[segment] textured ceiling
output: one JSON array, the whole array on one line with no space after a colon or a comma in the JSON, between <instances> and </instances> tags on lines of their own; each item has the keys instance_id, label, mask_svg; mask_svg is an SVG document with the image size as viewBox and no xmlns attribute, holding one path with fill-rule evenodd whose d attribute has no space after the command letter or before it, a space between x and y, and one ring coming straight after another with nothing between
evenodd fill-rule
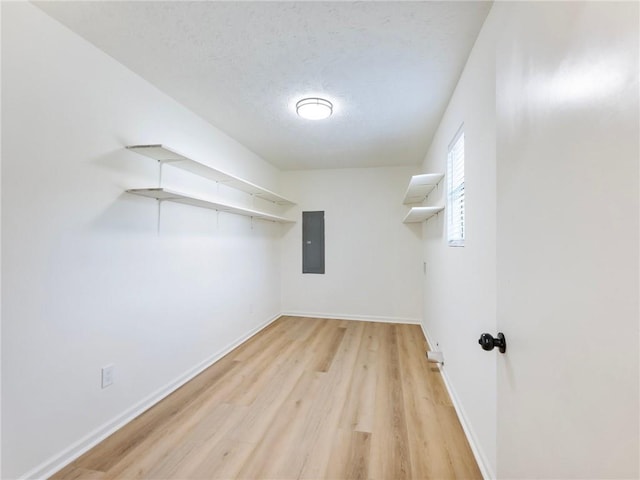
<instances>
[{"instance_id":1,"label":"textured ceiling","mask_svg":"<svg viewBox=\"0 0 640 480\"><path fill-rule=\"evenodd\" d=\"M292 169L408 165L420 164L491 4L487 2L169 2L59 2L40 2L36 5L135 72L279 168ZM334 115L326 121L309 121L296 117L293 106L300 97L319 95L335 103Z\"/></svg>"}]
</instances>

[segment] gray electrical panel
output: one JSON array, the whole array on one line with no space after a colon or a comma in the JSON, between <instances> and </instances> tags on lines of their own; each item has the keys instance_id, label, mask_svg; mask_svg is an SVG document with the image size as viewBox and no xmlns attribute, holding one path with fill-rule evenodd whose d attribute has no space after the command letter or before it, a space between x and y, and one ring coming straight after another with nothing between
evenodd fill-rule
<instances>
[{"instance_id":1,"label":"gray electrical panel","mask_svg":"<svg viewBox=\"0 0 640 480\"><path fill-rule=\"evenodd\" d=\"M303 212L302 228L303 232L302 238L303 242L303 273L325 274L325 249L324 226L324 211L314 211L312 212Z\"/></svg>"}]
</instances>

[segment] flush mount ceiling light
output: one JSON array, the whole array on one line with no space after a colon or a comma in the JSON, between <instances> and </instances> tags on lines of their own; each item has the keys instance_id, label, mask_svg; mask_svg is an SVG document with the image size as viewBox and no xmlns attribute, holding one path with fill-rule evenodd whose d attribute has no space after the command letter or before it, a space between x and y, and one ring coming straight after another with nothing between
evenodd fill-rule
<instances>
[{"instance_id":1,"label":"flush mount ceiling light","mask_svg":"<svg viewBox=\"0 0 640 480\"><path fill-rule=\"evenodd\" d=\"M298 115L306 119L313 120L319 120L327 118L333 113L333 104L329 101L325 99L314 97L310 98L306 98L302 99L296 103L296 111Z\"/></svg>"}]
</instances>

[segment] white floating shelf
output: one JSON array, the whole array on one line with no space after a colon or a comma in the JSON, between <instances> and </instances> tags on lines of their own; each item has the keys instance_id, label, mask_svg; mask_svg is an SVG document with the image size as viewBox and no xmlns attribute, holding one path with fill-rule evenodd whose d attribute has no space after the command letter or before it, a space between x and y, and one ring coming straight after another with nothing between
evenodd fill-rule
<instances>
[{"instance_id":1,"label":"white floating shelf","mask_svg":"<svg viewBox=\"0 0 640 480\"><path fill-rule=\"evenodd\" d=\"M163 163L167 163L205 178L218 182L223 183L231 187L279 205L296 205L294 202L271 191L247 181L196 161L186 157L160 144L155 145L138 145L125 147L128 149Z\"/></svg>"},{"instance_id":2,"label":"white floating shelf","mask_svg":"<svg viewBox=\"0 0 640 480\"><path fill-rule=\"evenodd\" d=\"M444 206L431 206L427 207L412 207L411 209L405 217L402 223L419 223L444 210Z\"/></svg>"},{"instance_id":3,"label":"white floating shelf","mask_svg":"<svg viewBox=\"0 0 640 480\"><path fill-rule=\"evenodd\" d=\"M403 201L404 204L413 204L422 202L426 197L444 177L444 174L438 174L421 174L412 176Z\"/></svg>"},{"instance_id":4,"label":"white floating shelf","mask_svg":"<svg viewBox=\"0 0 640 480\"><path fill-rule=\"evenodd\" d=\"M170 201L230 213L257 218L280 223L295 223L295 221L290 219L263 212L245 208L227 204L203 199L163 188L145 188L143 189L130 189L126 192L138 195L165 201Z\"/></svg>"}]
</instances>

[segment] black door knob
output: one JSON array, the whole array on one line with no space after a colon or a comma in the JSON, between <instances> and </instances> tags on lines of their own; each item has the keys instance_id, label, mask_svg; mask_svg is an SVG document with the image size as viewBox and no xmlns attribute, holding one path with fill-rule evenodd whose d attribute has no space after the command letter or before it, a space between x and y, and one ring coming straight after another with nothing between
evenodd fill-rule
<instances>
[{"instance_id":1,"label":"black door knob","mask_svg":"<svg viewBox=\"0 0 640 480\"><path fill-rule=\"evenodd\" d=\"M485 351L490 351L497 347L499 348L500 353L506 353L506 340L504 334L500 331L495 339L491 334L483 333L478 341L478 342Z\"/></svg>"}]
</instances>

